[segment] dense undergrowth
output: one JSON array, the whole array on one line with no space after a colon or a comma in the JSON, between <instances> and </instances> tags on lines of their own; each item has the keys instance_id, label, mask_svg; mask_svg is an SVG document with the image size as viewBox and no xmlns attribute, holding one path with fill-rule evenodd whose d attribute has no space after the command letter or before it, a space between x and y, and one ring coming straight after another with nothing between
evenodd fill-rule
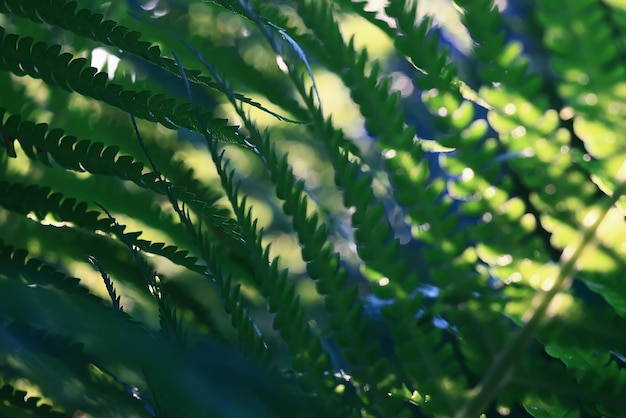
<instances>
[{"instance_id":1,"label":"dense undergrowth","mask_svg":"<svg viewBox=\"0 0 626 418\"><path fill-rule=\"evenodd\" d=\"M539 417L626 416L625 337L626 183L626 3L616 0L489 1L481 0L378 2L314 0L113 1L0 0L0 307L0 417L420 417L534 416Z\"/></svg>"}]
</instances>

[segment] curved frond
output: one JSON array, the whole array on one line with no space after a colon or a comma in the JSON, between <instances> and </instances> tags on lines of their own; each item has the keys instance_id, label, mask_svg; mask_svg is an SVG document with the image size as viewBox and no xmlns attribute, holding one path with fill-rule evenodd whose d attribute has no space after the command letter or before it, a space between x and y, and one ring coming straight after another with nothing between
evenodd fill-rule
<instances>
[{"instance_id":1,"label":"curved frond","mask_svg":"<svg viewBox=\"0 0 626 418\"><path fill-rule=\"evenodd\" d=\"M146 172L143 164L128 156L118 154L119 148L115 146L107 146L100 142L92 142L88 139L78 140L75 136L65 135L62 129L51 129L45 124L35 124L29 121L22 121L19 115L11 115L5 118L4 109L0 108L0 132L16 139L31 159L42 161L49 165L48 155L53 157L55 162L67 169L82 172L86 171L93 174L119 177L123 180L129 180L141 187L162 195L166 193L166 189L171 189L177 200L184 203L198 212L208 224L231 237L235 241L240 240L236 225L228 216L223 209L209 204L205 204L189 191L182 187L176 187L167 182L157 181L158 174L151 172Z\"/></svg>"},{"instance_id":2,"label":"curved frond","mask_svg":"<svg viewBox=\"0 0 626 418\"><path fill-rule=\"evenodd\" d=\"M171 129L185 128L199 132L200 125L190 115L190 104L179 103L174 99L162 94L154 94L148 90L140 91L126 90L120 85L108 81L106 73L98 72L94 67L88 67L86 58L76 57L69 53L62 53L59 45L49 45L44 42L36 42L30 37L21 38L14 34L7 34L4 28L0 26L0 69L11 72L19 76L29 75L34 78L43 80L50 85L55 85L69 92L73 92L102 101L146 120L159 123ZM244 140L235 127L227 126L227 121L213 118L209 113L202 113L203 123L210 129L216 140L241 144Z\"/></svg>"},{"instance_id":3,"label":"curved frond","mask_svg":"<svg viewBox=\"0 0 626 418\"><path fill-rule=\"evenodd\" d=\"M86 8L76 10L78 3L74 1L57 0L16 2L9 0L3 0L0 4L0 12L10 13L28 18L38 23L43 22L72 31L77 35L86 37L110 46L114 47L143 59L175 75L180 77L175 61L162 55L159 47L141 39L141 33L130 29L111 20L104 20L104 15L92 12ZM220 91L220 86L197 70L185 69L189 79L192 83L210 87ZM235 97L240 101L270 114L280 120L295 122L267 109L259 103L239 93L234 93Z\"/></svg>"}]
</instances>

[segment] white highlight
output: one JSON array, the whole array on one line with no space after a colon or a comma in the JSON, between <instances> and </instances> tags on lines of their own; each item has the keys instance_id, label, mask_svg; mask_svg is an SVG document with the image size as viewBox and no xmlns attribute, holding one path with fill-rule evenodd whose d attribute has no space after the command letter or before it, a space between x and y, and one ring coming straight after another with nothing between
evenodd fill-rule
<instances>
[{"instance_id":1,"label":"white highlight","mask_svg":"<svg viewBox=\"0 0 626 418\"><path fill-rule=\"evenodd\" d=\"M97 48L91 51L91 66L102 72L106 64L107 71L109 80L113 79L118 66L120 61L120 58L110 53L103 48Z\"/></svg>"}]
</instances>

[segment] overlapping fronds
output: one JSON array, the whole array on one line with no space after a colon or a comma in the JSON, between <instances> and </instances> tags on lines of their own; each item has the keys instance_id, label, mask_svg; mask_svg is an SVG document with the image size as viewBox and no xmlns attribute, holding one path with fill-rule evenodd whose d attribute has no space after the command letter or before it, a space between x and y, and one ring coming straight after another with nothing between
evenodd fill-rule
<instances>
[{"instance_id":1,"label":"overlapping fronds","mask_svg":"<svg viewBox=\"0 0 626 418\"><path fill-rule=\"evenodd\" d=\"M536 2L479 0L374 2L342 0L147 2L92 3L63 0L0 0L0 407L1 416L196 417L338 417L623 416L626 358L624 276L626 265L626 153L624 133L626 10L618 1L601 0ZM94 68L97 49L106 51L106 67ZM295 122L270 109L286 111Z\"/></svg>"},{"instance_id":2,"label":"overlapping fronds","mask_svg":"<svg viewBox=\"0 0 626 418\"><path fill-rule=\"evenodd\" d=\"M189 103L185 104L161 94L154 94L148 90L138 91L126 90L120 85L108 81L107 74L87 65L87 59L80 57L76 57L66 52L61 52L62 48L58 45L48 45L44 42L36 42L30 37L21 38L14 34L7 34L4 28L0 27L0 40L2 55L0 59L0 68L10 71L19 76L29 75L34 78L41 79L50 85L55 85L65 90L78 93L96 99L147 120L160 123L171 129L185 128L198 131L199 123L191 115ZM212 118L210 114L202 114L203 123L208 124L217 140L242 144L243 140L237 133L236 128L227 126L226 121Z\"/></svg>"}]
</instances>

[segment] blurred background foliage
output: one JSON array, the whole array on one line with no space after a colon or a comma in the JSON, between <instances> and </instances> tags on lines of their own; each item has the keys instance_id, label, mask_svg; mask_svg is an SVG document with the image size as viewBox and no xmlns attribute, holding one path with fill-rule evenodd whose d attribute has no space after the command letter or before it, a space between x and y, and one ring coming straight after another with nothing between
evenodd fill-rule
<instances>
[{"instance_id":1,"label":"blurred background foliage","mask_svg":"<svg viewBox=\"0 0 626 418\"><path fill-rule=\"evenodd\" d=\"M451 63L449 91L427 86L437 74L427 74L399 43L418 35L406 33L386 1L335 1L331 9L346 46L351 38L356 51L368 50L364 72L377 71L389 79L384 92L398 92L397 112L416 135L409 141L419 147L428 175L423 178L409 166L412 184L423 186L418 205L399 202L389 161L397 150L381 140L355 92L324 43L315 41L303 11L310 2L79 0L78 5L135 31L169 57L212 78L197 57L202 56L233 90L266 108L244 104L242 108L281 156L285 154L296 179L304 179L309 214L318 213L356 295L369 331L366 341L379 347L392 383L359 381L345 356L340 330L331 324L326 297L311 279L296 231L256 145L219 143L231 164L271 260L277 257L303 307L307 326L329 361L322 375L337 398L318 402L323 393L293 384L303 379L276 323L248 247L228 233L228 223L204 224L207 242L219 245L221 269L240 284L245 308L269 347L275 352L270 369L249 358L224 307L224 299L203 268L190 268L189 260L152 253L111 237L115 229L83 227L53 212L28 206L51 191L84 203L106 224L104 209L128 232L141 231L141 240L175 246L201 259L205 256L176 214L167 196L116 175L96 175L85 165L69 171L62 162L40 163L48 151L8 133L8 114L63 130L65 134L116 147L151 171L149 157L172 185L185 189L229 219L237 219L202 133L137 119L139 142L127 111L34 77L23 76L3 63L0 81L4 147L0 147L0 265L0 371L2 416L156 417L317 416L433 416L472 416L473 407L490 416L622 416L625 340L621 335L626 302L622 290L626 248L623 199L616 203L625 151L623 137L624 64L614 65L624 53L624 5L616 1L584 0L579 7L522 0L495 1L491 14L480 17L480 10L491 10L491 2L423 0L416 5L415 27L430 18L429 32L422 35ZM5 32L44 41L88 62L125 90L158 92L183 103L189 99L185 78L122 49L18 14L19 2L4 0L0 23ZM354 231L355 205L345 203L353 178L343 189L336 186L337 164L293 78L301 81L311 100L347 139L350 160L371 177L371 189L398 244L394 260L402 260L402 291L385 299L377 289L395 281L382 265L368 265ZM193 83L193 102L248 137L254 134L223 92ZM480 386L498 354L515 361L524 356L505 351L525 329L529 334L518 349L529 354L515 377L502 376L496 388ZM166 295L186 333L184 348L163 338L163 312L154 293ZM550 289L561 290L547 313L537 316L542 326L525 327ZM433 371L403 364L404 356L417 357L421 337L430 340L422 346L425 369L440 361ZM575 242L594 243L575 255L576 280L563 250ZM370 385L396 401L399 413L377 404ZM482 24L488 32L497 27L502 49L478 38ZM110 278L125 314L113 309L103 275ZM158 274L156 288L146 280L137 256L146 257L149 274ZM49 267L22 262L14 249L22 249ZM412 306L383 315L384 308L403 298ZM432 378L440 393L409 386ZM611 30L592 32L592 25L610 20ZM247 6L276 26L261 26ZM409 16L416 1L396 2ZM279 55L269 44L265 31L284 49ZM42 400L27 405L23 391ZM422 209L433 222L417 222ZM444 393L452 399L446 407L438 403ZM13 51L3 42L5 64ZM409 308L412 314L400 321L395 317ZM468 280L450 278L464 269ZM413 332L403 321L428 330ZM485 404L473 404L486 391Z\"/></svg>"}]
</instances>

